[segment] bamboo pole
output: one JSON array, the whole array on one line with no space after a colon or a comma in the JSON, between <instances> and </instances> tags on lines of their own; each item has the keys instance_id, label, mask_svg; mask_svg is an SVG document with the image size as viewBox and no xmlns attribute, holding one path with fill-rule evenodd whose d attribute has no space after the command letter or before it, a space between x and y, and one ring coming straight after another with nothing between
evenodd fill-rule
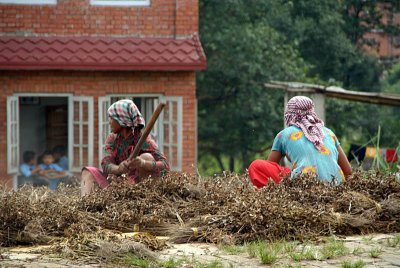
<instances>
[{"instance_id":1,"label":"bamboo pole","mask_svg":"<svg viewBox=\"0 0 400 268\"><path fill-rule=\"evenodd\" d=\"M167 104L163 103L160 103L157 107L152 116L150 120L147 124L140 138L133 151L129 157L128 160L131 160L135 158L139 155L140 150L151 131L161 112L165 106Z\"/></svg>"}]
</instances>

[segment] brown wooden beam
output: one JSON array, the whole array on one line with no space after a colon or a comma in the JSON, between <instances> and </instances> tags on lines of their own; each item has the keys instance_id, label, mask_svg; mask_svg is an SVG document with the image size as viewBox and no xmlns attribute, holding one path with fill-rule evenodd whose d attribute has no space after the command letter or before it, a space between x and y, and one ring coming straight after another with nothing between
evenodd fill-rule
<instances>
[{"instance_id":1,"label":"brown wooden beam","mask_svg":"<svg viewBox=\"0 0 400 268\"><path fill-rule=\"evenodd\" d=\"M395 106L400 106L400 94L392 94L377 92L368 92L354 91L346 90L342 88L332 86L328 87L317 85L295 82L291 82L271 81L270 83L266 83L265 86L266 88L277 89L282 89L288 92L305 93L319 93L324 94L328 97L330 97L348 100L375 104Z\"/></svg>"}]
</instances>

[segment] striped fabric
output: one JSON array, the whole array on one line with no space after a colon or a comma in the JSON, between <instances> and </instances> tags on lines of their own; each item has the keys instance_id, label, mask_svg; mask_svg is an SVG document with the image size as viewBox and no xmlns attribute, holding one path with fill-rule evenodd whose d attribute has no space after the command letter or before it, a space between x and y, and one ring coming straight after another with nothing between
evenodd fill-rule
<instances>
[{"instance_id":1,"label":"striped fabric","mask_svg":"<svg viewBox=\"0 0 400 268\"><path fill-rule=\"evenodd\" d=\"M307 139L320 151L323 145L323 140L325 135L323 129L324 123L317 115L314 110L314 105L313 101L309 98L304 96L295 96L288 101L284 115L286 126L296 126L301 129Z\"/></svg>"},{"instance_id":2,"label":"striped fabric","mask_svg":"<svg viewBox=\"0 0 400 268\"><path fill-rule=\"evenodd\" d=\"M112 118L116 120L120 125L124 127L138 128L142 129L145 125L145 121L137 107L132 100L124 99L125 100L120 100L114 103L109 107L108 111L108 115Z\"/></svg>"}]
</instances>

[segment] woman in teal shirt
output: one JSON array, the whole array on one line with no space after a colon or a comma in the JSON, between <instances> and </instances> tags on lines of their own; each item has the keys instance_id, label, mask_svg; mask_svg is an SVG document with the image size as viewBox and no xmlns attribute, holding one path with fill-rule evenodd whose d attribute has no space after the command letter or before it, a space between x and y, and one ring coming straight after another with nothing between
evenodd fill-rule
<instances>
[{"instance_id":1,"label":"woman in teal shirt","mask_svg":"<svg viewBox=\"0 0 400 268\"><path fill-rule=\"evenodd\" d=\"M337 138L333 132L324 126L324 122L317 116L314 110L314 104L310 98L303 96L296 96L289 100L286 107L285 114L285 122L288 127L281 131L275 138L268 160L257 160L253 161L249 168L249 174L252 181L255 186L260 188L266 185L270 177L278 184L282 178L290 174L292 178L304 173L315 173L320 180L340 184L345 178L351 174L351 168L346 156L343 151ZM292 164L292 170L278 165L280 161L285 155Z\"/></svg>"}]
</instances>

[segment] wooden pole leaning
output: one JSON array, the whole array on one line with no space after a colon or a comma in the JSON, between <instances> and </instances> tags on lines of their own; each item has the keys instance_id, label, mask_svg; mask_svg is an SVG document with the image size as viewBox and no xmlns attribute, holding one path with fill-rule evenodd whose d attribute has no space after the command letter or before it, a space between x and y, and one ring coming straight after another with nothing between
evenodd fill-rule
<instances>
[{"instance_id":1,"label":"wooden pole leaning","mask_svg":"<svg viewBox=\"0 0 400 268\"><path fill-rule=\"evenodd\" d=\"M147 123L145 128L139 140L131 154L128 159L129 160L131 160L135 158L139 155L140 150L142 147L147 138L151 131L161 112L165 106L167 104L163 103L159 103L159 104L156 109L153 113L151 118L149 122Z\"/></svg>"}]
</instances>

